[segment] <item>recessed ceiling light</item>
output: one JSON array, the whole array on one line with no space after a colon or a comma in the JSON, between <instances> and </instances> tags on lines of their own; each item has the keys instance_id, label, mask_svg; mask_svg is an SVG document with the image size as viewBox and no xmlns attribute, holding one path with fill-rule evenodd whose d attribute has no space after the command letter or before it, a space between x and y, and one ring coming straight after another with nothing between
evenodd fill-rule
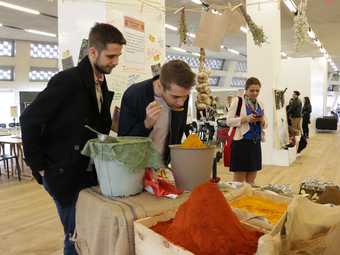
<instances>
[{"instance_id":1,"label":"recessed ceiling light","mask_svg":"<svg viewBox=\"0 0 340 255\"><path fill-rule=\"evenodd\" d=\"M312 39L314 40L316 37L316 35L312 29L309 29L307 32L308 36Z\"/></svg>"},{"instance_id":2,"label":"recessed ceiling light","mask_svg":"<svg viewBox=\"0 0 340 255\"><path fill-rule=\"evenodd\" d=\"M191 0L192 3L193 1L193 3L201 5L203 3L199 0Z\"/></svg>"},{"instance_id":3,"label":"recessed ceiling light","mask_svg":"<svg viewBox=\"0 0 340 255\"><path fill-rule=\"evenodd\" d=\"M188 31L187 35L192 38L195 38L197 36L193 33L189 33Z\"/></svg>"},{"instance_id":4,"label":"recessed ceiling light","mask_svg":"<svg viewBox=\"0 0 340 255\"><path fill-rule=\"evenodd\" d=\"M241 53L236 50L228 48L228 50L227 48L228 52L232 52L231 53L239 55Z\"/></svg>"},{"instance_id":5,"label":"recessed ceiling light","mask_svg":"<svg viewBox=\"0 0 340 255\"><path fill-rule=\"evenodd\" d=\"M180 52L187 52L187 51L181 48L175 47L170 47L174 50Z\"/></svg>"},{"instance_id":6,"label":"recessed ceiling light","mask_svg":"<svg viewBox=\"0 0 340 255\"><path fill-rule=\"evenodd\" d=\"M297 8L295 2L292 0L284 0L284 2L287 7L291 12L295 13L297 12Z\"/></svg>"},{"instance_id":7,"label":"recessed ceiling light","mask_svg":"<svg viewBox=\"0 0 340 255\"><path fill-rule=\"evenodd\" d=\"M52 37L56 37L56 34L45 32L37 30L31 29L25 29L25 31L31 33L41 35Z\"/></svg>"},{"instance_id":8,"label":"recessed ceiling light","mask_svg":"<svg viewBox=\"0 0 340 255\"><path fill-rule=\"evenodd\" d=\"M168 30L178 31L178 28L174 26L169 24L165 24L165 28L170 29Z\"/></svg>"},{"instance_id":9,"label":"recessed ceiling light","mask_svg":"<svg viewBox=\"0 0 340 255\"><path fill-rule=\"evenodd\" d=\"M0 6L16 10L32 14L37 15L41 14L40 13L39 11L32 9L28 8L13 4L2 1L0 1Z\"/></svg>"},{"instance_id":10,"label":"recessed ceiling light","mask_svg":"<svg viewBox=\"0 0 340 255\"><path fill-rule=\"evenodd\" d=\"M246 34L248 31L248 29L246 27L242 26L240 27L240 31L241 31Z\"/></svg>"}]
</instances>

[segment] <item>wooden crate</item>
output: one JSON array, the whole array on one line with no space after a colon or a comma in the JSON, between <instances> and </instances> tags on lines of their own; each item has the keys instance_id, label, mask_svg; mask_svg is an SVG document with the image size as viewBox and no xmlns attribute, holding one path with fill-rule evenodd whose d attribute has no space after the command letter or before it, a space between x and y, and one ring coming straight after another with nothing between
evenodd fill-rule
<instances>
[{"instance_id":1,"label":"wooden crate","mask_svg":"<svg viewBox=\"0 0 340 255\"><path fill-rule=\"evenodd\" d=\"M135 240L135 254L138 255L195 255L187 250L170 242L166 238L150 229L151 227L155 225L159 222L167 221L174 218L176 211L169 211L160 215L146 218L138 220L134 222ZM247 229L252 230L256 230L266 234L266 229L263 229L245 222L241 222Z\"/></svg>"},{"instance_id":2,"label":"wooden crate","mask_svg":"<svg viewBox=\"0 0 340 255\"><path fill-rule=\"evenodd\" d=\"M159 222L167 221L174 218L175 214L175 211L169 211L157 216L141 219L134 222L135 240L135 254L138 255L192 255L194 254L179 246L175 245L170 242L164 237L160 235L149 228L155 225Z\"/></svg>"}]
</instances>

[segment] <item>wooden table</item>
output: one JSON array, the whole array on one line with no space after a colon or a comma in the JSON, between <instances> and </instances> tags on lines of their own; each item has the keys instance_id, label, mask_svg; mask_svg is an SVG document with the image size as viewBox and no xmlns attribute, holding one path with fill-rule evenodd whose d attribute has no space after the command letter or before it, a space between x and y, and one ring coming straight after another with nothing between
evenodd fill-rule
<instances>
[{"instance_id":1,"label":"wooden table","mask_svg":"<svg viewBox=\"0 0 340 255\"><path fill-rule=\"evenodd\" d=\"M13 154L18 157L18 161L20 160L21 163L21 167L19 164L19 171L24 171L24 162L23 158L24 158L22 146L22 141L21 137L17 136L0 136L0 145L3 149L4 152L5 148L5 144L9 144L10 146L10 152L13 156ZM18 172L19 178L20 180L20 172Z\"/></svg>"}]
</instances>

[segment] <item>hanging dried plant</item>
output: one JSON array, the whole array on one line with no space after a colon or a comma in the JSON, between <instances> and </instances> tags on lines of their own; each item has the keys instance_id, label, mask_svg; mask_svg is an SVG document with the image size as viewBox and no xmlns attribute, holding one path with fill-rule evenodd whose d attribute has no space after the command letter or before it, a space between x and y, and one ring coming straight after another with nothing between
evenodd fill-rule
<instances>
[{"instance_id":1,"label":"hanging dried plant","mask_svg":"<svg viewBox=\"0 0 340 255\"><path fill-rule=\"evenodd\" d=\"M305 43L309 41L308 33L307 33L309 29L309 26L306 13L307 7L307 0L301 0L299 5L298 8L297 14L294 18L295 41L296 50L299 50Z\"/></svg>"},{"instance_id":2,"label":"hanging dried plant","mask_svg":"<svg viewBox=\"0 0 340 255\"><path fill-rule=\"evenodd\" d=\"M181 11L179 25L179 32L180 40L179 45L186 44L187 42L187 26L186 21L185 8L183 7Z\"/></svg>"},{"instance_id":3,"label":"hanging dried plant","mask_svg":"<svg viewBox=\"0 0 340 255\"><path fill-rule=\"evenodd\" d=\"M252 19L247 13L244 7L245 6L241 6L239 7L241 12L244 17L250 31L253 37L254 42L257 46L261 47L263 43L267 42L267 38L264 33L263 29L257 26Z\"/></svg>"},{"instance_id":4,"label":"hanging dried plant","mask_svg":"<svg viewBox=\"0 0 340 255\"><path fill-rule=\"evenodd\" d=\"M205 70L205 65L206 55L205 50L204 48L200 48L200 52L199 63L199 70L200 72Z\"/></svg>"}]
</instances>

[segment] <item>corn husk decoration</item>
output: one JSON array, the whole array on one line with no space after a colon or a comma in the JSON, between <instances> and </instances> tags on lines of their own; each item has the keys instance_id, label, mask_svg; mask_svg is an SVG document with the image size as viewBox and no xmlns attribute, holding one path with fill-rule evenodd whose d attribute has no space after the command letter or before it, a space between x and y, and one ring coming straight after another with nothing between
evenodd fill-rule
<instances>
[{"instance_id":1,"label":"corn husk decoration","mask_svg":"<svg viewBox=\"0 0 340 255\"><path fill-rule=\"evenodd\" d=\"M187 42L187 31L188 33L186 21L185 9L184 6L180 12L179 30L179 34L180 40L179 45L186 44Z\"/></svg>"},{"instance_id":2,"label":"corn husk decoration","mask_svg":"<svg viewBox=\"0 0 340 255\"><path fill-rule=\"evenodd\" d=\"M294 18L295 39L296 40L295 42L296 50L298 50L305 44L309 41L308 33L307 33L309 29L309 26L306 13L307 7L307 0L301 0L299 5L298 8L297 14Z\"/></svg>"},{"instance_id":3,"label":"corn husk decoration","mask_svg":"<svg viewBox=\"0 0 340 255\"><path fill-rule=\"evenodd\" d=\"M261 47L263 43L267 42L267 38L264 33L263 29L257 26L252 19L247 13L244 7L245 6L240 6L240 11L244 18L253 37L254 42L257 46Z\"/></svg>"},{"instance_id":4,"label":"corn husk decoration","mask_svg":"<svg viewBox=\"0 0 340 255\"><path fill-rule=\"evenodd\" d=\"M210 118L214 116L215 112L212 104L216 105L216 100L212 97L210 88L209 83L209 72L206 70L205 65L206 56L205 51L202 47L200 50L200 56L199 71L197 75L197 82L196 89L198 93L197 94L196 107L198 111L205 111L206 118L209 120Z\"/></svg>"}]
</instances>

